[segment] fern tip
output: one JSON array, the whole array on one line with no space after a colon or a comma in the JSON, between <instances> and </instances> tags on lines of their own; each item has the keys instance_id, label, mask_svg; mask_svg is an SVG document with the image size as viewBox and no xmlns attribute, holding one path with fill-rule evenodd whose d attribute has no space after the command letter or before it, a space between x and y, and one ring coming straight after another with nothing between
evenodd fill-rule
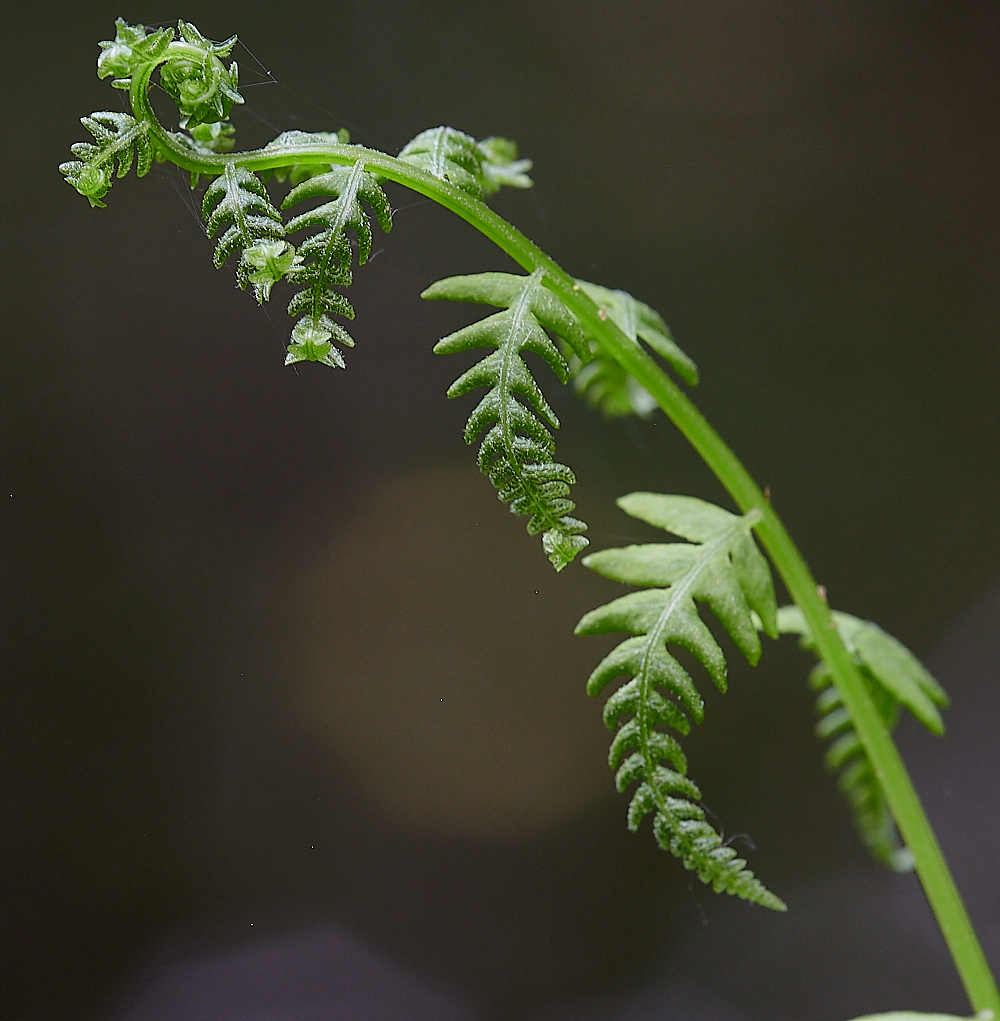
<instances>
[{"instance_id":1,"label":"fern tip","mask_svg":"<svg viewBox=\"0 0 1000 1021\"><path fill-rule=\"evenodd\" d=\"M589 545L589 540L584 536L577 534L568 534L557 529L551 529L544 533L542 540L543 548L547 556L557 573L561 572L569 563L573 561L579 552Z\"/></svg>"}]
</instances>

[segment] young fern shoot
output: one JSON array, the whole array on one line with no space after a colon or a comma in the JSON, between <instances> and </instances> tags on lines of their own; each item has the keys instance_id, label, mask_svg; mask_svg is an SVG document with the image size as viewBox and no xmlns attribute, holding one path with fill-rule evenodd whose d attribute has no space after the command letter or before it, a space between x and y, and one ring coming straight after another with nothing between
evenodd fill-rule
<instances>
[{"instance_id":1,"label":"young fern shoot","mask_svg":"<svg viewBox=\"0 0 1000 1021\"><path fill-rule=\"evenodd\" d=\"M799 633L822 662L812 681L820 693L821 734L836 738L827 757L851 800L862 836L877 858L898 869L913 861L975 1010L1000 1019L1000 994L941 851L889 733L901 705L938 734L945 695L909 652L874 626L829 610L808 567L775 511L739 460L649 353L659 356L686 384L698 383L697 367L675 344L659 314L625 292L575 280L483 201L502 186L530 187L529 164L508 139L473 137L443 125L420 133L395 156L350 143L347 133L287 131L259 150L235 153L230 111L241 102L236 62L226 63L237 37L214 43L187 22L153 31L117 19L115 40L102 42L97 74L128 94L130 113L101 111L81 120L95 140L72 145L74 159L59 167L66 180L94 206L102 206L116 176L147 174L155 157L188 171L194 188L202 176L212 178L202 202L209 235L216 236L215 266L238 254L237 283L262 302L287 281L295 291L287 308L294 321L285 363L313 361L341 369L354 340L334 318L353 319L355 310L339 289L351 285L355 248L359 267L371 255L373 214L383 232L393 225L385 183L401 184L460 215L519 264L526 274L484 273L438 281L423 296L485 303L501 310L439 341L436 353L493 349L450 386L453 398L487 387L465 426L467 443L482 435L478 463L513 512L525 515L556 570L562 570L588 544L568 493L575 473L555 459L552 431L559 423L521 354L533 351L607 416L663 410L713 470L740 509L739 515L691 498L635 493L619 502L625 511L690 541L594 552L584 563L609 578L641 587L582 618L578 633L624 631L630 635L593 672L587 690L595 695L621 674L629 678L605 704L605 721L616 730L609 757L621 791L637 782L628 811L633 830L650 813L657 841L714 888L781 911L784 907L707 822L679 744L664 725L683 735L704 715L701 696L668 647L676 644L691 651L722 691L726 684L726 661L695 605L706 602L751 664L761 656L757 627L775 638L779 631ZM157 72L160 85L177 103L178 131L161 125L147 95ZM768 553L796 605L776 612L770 570L751 533ZM271 200L268 183L292 185L280 205ZM285 222L283 211L309 200L318 203ZM309 231L297 247L288 238Z\"/></svg>"}]
</instances>

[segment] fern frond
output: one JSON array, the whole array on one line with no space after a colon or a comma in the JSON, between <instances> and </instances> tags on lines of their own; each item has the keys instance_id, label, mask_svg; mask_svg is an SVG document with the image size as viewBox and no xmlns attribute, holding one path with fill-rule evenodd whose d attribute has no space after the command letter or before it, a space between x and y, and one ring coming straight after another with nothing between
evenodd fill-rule
<instances>
[{"instance_id":1,"label":"fern frond","mask_svg":"<svg viewBox=\"0 0 1000 1021\"><path fill-rule=\"evenodd\" d=\"M280 239L284 233L281 215L271 202L264 185L256 174L230 163L221 175L213 179L206 190L203 202L203 212L209 237L213 237L226 221L230 224L217 243L214 258L215 267L219 269L229 256L240 250L241 257L237 272L237 284L241 289L252 283L259 303L269 298L271 287L293 264L295 256L293 247Z\"/></svg>"},{"instance_id":2,"label":"fern frond","mask_svg":"<svg viewBox=\"0 0 1000 1021\"><path fill-rule=\"evenodd\" d=\"M461 131L445 126L424 130L405 145L398 155L400 160L411 164L439 179L447 181L464 191L478 198L483 196L482 177L482 158L475 139Z\"/></svg>"},{"instance_id":3,"label":"fern frond","mask_svg":"<svg viewBox=\"0 0 1000 1021\"><path fill-rule=\"evenodd\" d=\"M331 289L335 286L348 286L351 282L352 247L346 230L353 230L357 240L359 264L364 264L371 252L372 232L369 216L360 203L362 199L371 207L383 231L391 230L391 208L382 188L358 161L351 167L338 166L302 182L289 193L282 204L283 209L309 198L334 196L332 200L294 218L286 225L289 234L311 227L321 228L301 244L296 262L286 274L290 282L304 286L292 299L288 307L289 315L300 316L293 330L285 364L306 360L319 361L331 366L345 368L343 357L331 342L335 339L346 347L354 347L354 342L349 333L328 316L335 314L353 320L354 309L343 295Z\"/></svg>"},{"instance_id":4,"label":"fern frond","mask_svg":"<svg viewBox=\"0 0 1000 1021\"><path fill-rule=\"evenodd\" d=\"M205 192L202 209L209 237L213 237L227 220L231 225L217 242L213 263L218 269L233 252L248 249L263 238L271 239L281 237L284 232L281 215L271 202L263 183L257 175L232 163L226 165L224 172L212 180Z\"/></svg>"},{"instance_id":5,"label":"fern frond","mask_svg":"<svg viewBox=\"0 0 1000 1021\"><path fill-rule=\"evenodd\" d=\"M816 706L820 719L815 730L822 740L832 740L824 761L829 771L839 773L838 786L850 804L859 835L875 859L896 871L905 872L913 868L913 855L902 844L879 781L826 664L821 660L809 675L810 688L819 693ZM938 706L947 707L949 700L941 686L903 645L872 623L842 612L833 612L834 621L865 682L873 702L888 730L894 729L901 705L906 707L931 733L943 734L944 728ZM777 619L780 632L800 634L802 646L815 653L816 647L801 611L794 605L779 609Z\"/></svg>"},{"instance_id":6,"label":"fern frond","mask_svg":"<svg viewBox=\"0 0 1000 1021\"><path fill-rule=\"evenodd\" d=\"M532 164L531 160L518 160L517 144L508 139L492 137L480 142L468 134L446 126L424 130L403 147L397 157L479 199L494 193L503 185L522 188L532 187L532 183L527 173Z\"/></svg>"},{"instance_id":7,"label":"fern frond","mask_svg":"<svg viewBox=\"0 0 1000 1021\"><path fill-rule=\"evenodd\" d=\"M753 613L772 637L777 637L774 590L769 567L749 533L761 515L755 510L741 517L694 498L635 492L617 502L626 513L691 541L686 543L652 544L600 551L584 558L584 565L613 580L644 587L586 614L577 625L576 634L597 634L624 631L631 635L602 660L587 682L587 694L596 696L619 675L631 677L605 703L604 721L611 730L619 723L608 757L620 792L638 780L628 811L628 826L635 832L645 815L654 813L653 830L658 843L718 892L727 892L775 910L785 910L784 903L764 887L704 817L699 788L686 777L686 761L675 738L655 728L663 724L687 735L691 719L701 723L705 705L689 674L668 649L671 644L686 648L702 665L720 691L727 690L725 655L698 613L696 601L706 602L751 664L762 654Z\"/></svg>"},{"instance_id":8,"label":"fern frond","mask_svg":"<svg viewBox=\"0 0 1000 1021\"><path fill-rule=\"evenodd\" d=\"M568 380L568 365L544 330L548 329L560 337L581 357L586 357L586 343L580 325L556 296L543 285L540 268L527 277L499 272L453 277L438 281L422 293L422 298L474 301L505 309L440 340L432 350L439 355L490 347L496 350L460 376L447 391L448 397L459 397L480 386L490 388L471 414L465 429L465 441L470 444L490 425L479 451L479 466L498 490L499 499L510 504L511 513L529 516L528 534L542 533L543 548L557 572L563 569L589 541L581 535L587 524L569 515L576 505L567 497L576 478L568 466L553 461L555 442L547 426L558 428L558 421L520 354L529 350L544 359L562 383Z\"/></svg>"},{"instance_id":9,"label":"fern frond","mask_svg":"<svg viewBox=\"0 0 1000 1021\"><path fill-rule=\"evenodd\" d=\"M81 118L81 122L95 138L95 142L78 142L71 146L71 152L79 159L61 164L58 169L78 192L88 198L92 207L104 207L103 198L110 188L117 168L117 178L125 177L135 160L137 176L142 177L150 170L153 158L153 149L148 136L149 125L121 112L100 111Z\"/></svg>"},{"instance_id":10,"label":"fern frond","mask_svg":"<svg viewBox=\"0 0 1000 1021\"><path fill-rule=\"evenodd\" d=\"M692 386L698 384L698 368L674 341L665 323L657 312L625 291L608 289L579 279L575 283L598 305L603 317L610 318L635 344L640 345L640 339L664 359L685 382ZM657 401L615 361L602 354L595 338L587 337L592 358L585 364L573 355L568 359L576 391L607 418L623 417L632 414L647 418L657 407Z\"/></svg>"}]
</instances>

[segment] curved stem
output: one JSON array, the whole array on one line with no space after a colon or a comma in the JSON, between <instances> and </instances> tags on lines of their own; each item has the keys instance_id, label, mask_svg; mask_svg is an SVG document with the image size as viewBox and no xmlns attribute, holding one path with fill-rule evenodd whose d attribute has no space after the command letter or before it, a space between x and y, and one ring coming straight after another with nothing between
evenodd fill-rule
<instances>
[{"instance_id":1,"label":"curved stem","mask_svg":"<svg viewBox=\"0 0 1000 1021\"><path fill-rule=\"evenodd\" d=\"M358 163L437 202L469 222L529 272L542 269L545 283L595 336L602 350L644 386L717 476L744 514L756 509L762 517L754 528L808 624L820 654L829 667L886 796L904 841L913 853L916 870L975 1012L989 1012L1000 1021L1000 993L939 845L900 756L836 627L809 569L781 521L741 462L674 382L589 299L568 274L518 230L478 200L454 186L391 156L360 146L337 143L297 143L276 145L245 153L199 154L175 141L156 119L148 100L149 78L156 65L151 64L133 76L129 97L134 115L149 124L151 141L164 156L182 168L206 175L217 175L233 162L253 172L305 163L350 164Z\"/></svg>"}]
</instances>

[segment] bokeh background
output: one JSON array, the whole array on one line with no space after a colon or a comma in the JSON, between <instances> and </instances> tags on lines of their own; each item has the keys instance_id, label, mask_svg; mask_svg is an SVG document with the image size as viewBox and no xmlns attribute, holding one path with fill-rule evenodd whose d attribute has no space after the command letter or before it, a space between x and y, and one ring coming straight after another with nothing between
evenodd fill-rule
<instances>
[{"instance_id":1,"label":"bokeh background","mask_svg":"<svg viewBox=\"0 0 1000 1021\"><path fill-rule=\"evenodd\" d=\"M609 643L571 637L575 619L616 590L575 564L558 577L479 474L460 434L471 403L443 398L462 365L430 354L435 339L473 318L469 308L422 304L418 292L441 275L512 267L462 221L398 189L394 228L350 291L358 313L347 371L281 367L288 325L280 300L261 311L212 260L185 177L170 166L116 182L104 210L92 210L56 173L91 110L118 109L123 97L95 77L96 40L110 37L114 16L155 25L182 16L216 39L234 33L247 103L234 116L242 146L261 144L281 130L350 128L353 139L394 153L419 130L445 122L477 136L510 135L535 162L533 191L501 194L494 204L573 274L630 291L660 310L703 372L695 400L763 483L837 607L877 620L932 664L955 698L943 743L904 723L900 739L996 967L1000 962L998 667L998 261L997 145L1000 14L993 3L396 2L121 4L16 4L4 14L4 301L2 357L2 742L0 746L0 991L5 1019L121 1018L171 961L253 952L302 933L335 931L478 1017L840 1018L902 1006L965 1010L961 991L913 877L888 876L866 860L814 742L806 658L792 645L768 646L756 672L732 659L730 695L709 698L706 724L686 742L692 771L725 832L749 834L752 866L793 908L782 917L711 895L644 835L631 837L604 761L607 735L582 683ZM652 535L613 508L613 497L637 488L727 499L666 420L604 422L554 383L546 389L562 421L559 456L578 471L577 501L597 548Z\"/></svg>"}]
</instances>

